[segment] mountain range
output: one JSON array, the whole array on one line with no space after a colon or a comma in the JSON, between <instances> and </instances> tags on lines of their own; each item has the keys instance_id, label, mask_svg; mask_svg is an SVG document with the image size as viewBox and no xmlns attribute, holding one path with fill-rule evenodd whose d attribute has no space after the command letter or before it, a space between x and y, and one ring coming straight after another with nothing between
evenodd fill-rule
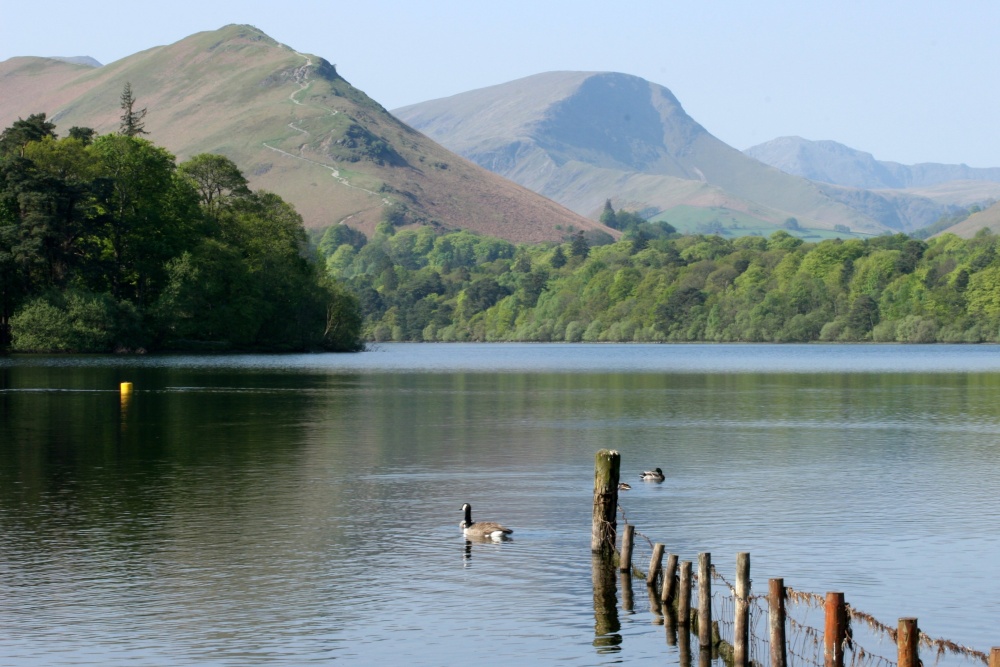
<instances>
[{"instance_id":1,"label":"mountain range","mask_svg":"<svg viewBox=\"0 0 1000 667\"><path fill-rule=\"evenodd\" d=\"M909 165L877 160L869 153L854 149L834 141L812 141L797 137L781 137L744 150L747 155L788 173L815 181L848 187L867 189L903 189L930 188L951 182L982 182L1000 184L1000 168L973 168L963 164L955 165L932 163Z\"/></svg>"},{"instance_id":2,"label":"mountain range","mask_svg":"<svg viewBox=\"0 0 1000 667\"><path fill-rule=\"evenodd\" d=\"M393 110L399 118L472 161L543 194L583 215L596 216L606 200L656 219L664 219L684 231L768 232L779 226L867 234L917 230L963 206L1000 196L999 170L982 170L926 164L909 168L860 160L863 153L844 147L839 153L824 143L775 141L743 153L719 140L684 112L680 103L668 89L631 75L609 72L551 72ZM886 174L882 181L863 181L859 174L864 170ZM814 156L814 160L796 162L787 155ZM811 171L795 168L809 163Z\"/></svg>"},{"instance_id":3,"label":"mountain range","mask_svg":"<svg viewBox=\"0 0 1000 667\"><path fill-rule=\"evenodd\" d=\"M596 221L605 202L675 226L681 231L766 235L781 227L809 239L915 231L968 206L1000 199L1000 169L974 169L961 165L903 165L882 161L840 144L785 137L742 151L727 145L690 117L669 89L631 75L609 72L550 72L389 112L341 77L335 67L321 57L298 52L250 26L232 25L144 51L103 66L90 58L13 58L0 63L0 128L32 113L45 112L63 135L72 126L89 126L102 133L118 130L121 88L129 81L140 107L148 107L148 137L184 160L203 151L227 155L246 173L253 187L274 191L294 205L310 228L344 223L371 234L379 221L477 231L519 242L562 240L579 230L609 230Z\"/></svg>"},{"instance_id":4,"label":"mountain range","mask_svg":"<svg viewBox=\"0 0 1000 667\"><path fill-rule=\"evenodd\" d=\"M145 124L149 139L173 152L181 161L201 152L218 153L233 159L255 187L274 191L296 207L308 227L320 228L343 222L369 233L391 211L397 223L434 225L444 229L468 229L517 241L562 240L576 230L605 229L597 223L463 159L403 123L341 77L334 66L320 57L297 52L248 25L231 25L215 31L198 33L171 45L155 47L99 67L84 59L19 57L0 62L0 126L7 127L19 118L44 111L63 136L73 126L92 127L101 134L118 130L123 84L130 82L138 107L148 108Z\"/></svg>"}]
</instances>

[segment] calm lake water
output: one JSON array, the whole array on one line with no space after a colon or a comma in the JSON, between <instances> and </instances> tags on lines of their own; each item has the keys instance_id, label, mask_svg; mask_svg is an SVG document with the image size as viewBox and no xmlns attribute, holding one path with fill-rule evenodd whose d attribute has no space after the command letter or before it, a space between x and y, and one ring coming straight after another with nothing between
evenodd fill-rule
<instances>
[{"instance_id":1,"label":"calm lake water","mask_svg":"<svg viewBox=\"0 0 1000 667\"><path fill-rule=\"evenodd\" d=\"M596 637L589 547L594 455L604 447L621 451L622 477L635 488L620 495L621 508L640 532L688 560L707 550L721 573L732 581L737 551L751 552L754 593L765 593L771 576L802 592L843 591L849 603L893 626L901 616L916 616L925 633L988 652L1000 639L1000 346L510 345L387 344L358 355L167 357L0 357L0 665L225 665L318 663L440 665L495 664L679 664L638 585L634 611L619 607L616 647ZM467 544L458 527L464 501L473 505L474 518L500 520L516 530L509 542ZM664 484L639 483L640 470L660 466L667 474ZM117 390L121 381L133 381L136 393L123 405Z\"/></svg>"}]
</instances>

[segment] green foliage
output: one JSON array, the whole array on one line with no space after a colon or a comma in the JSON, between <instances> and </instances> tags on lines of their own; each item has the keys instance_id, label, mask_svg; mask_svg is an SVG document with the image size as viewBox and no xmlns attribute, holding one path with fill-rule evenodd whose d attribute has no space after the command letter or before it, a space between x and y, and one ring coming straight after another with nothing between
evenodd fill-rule
<instances>
[{"instance_id":1,"label":"green foliage","mask_svg":"<svg viewBox=\"0 0 1000 667\"><path fill-rule=\"evenodd\" d=\"M374 340L455 341L727 341L806 342L812 341L975 342L1000 339L1000 274L994 261L998 239L986 236L966 241L951 236L925 243L900 235L858 240L806 243L780 230L767 239L758 237L676 236L651 240L627 233L622 240L574 254L572 244L515 246L465 232L436 235L430 228L374 239L359 250L343 243L328 253L327 268L357 297L363 312L365 337Z\"/></svg>"},{"instance_id":2,"label":"green foliage","mask_svg":"<svg viewBox=\"0 0 1000 667\"><path fill-rule=\"evenodd\" d=\"M134 307L128 302L117 303L107 294L91 294L73 290L65 293L53 293L27 303L12 320L13 338L12 348L17 351L28 352L106 352L131 348L139 338L138 332L140 327L138 315Z\"/></svg>"},{"instance_id":3,"label":"green foliage","mask_svg":"<svg viewBox=\"0 0 1000 667\"><path fill-rule=\"evenodd\" d=\"M30 142L40 141L46 137L55 138L55 124L47 121L45 112L36 114L31 114L27 120L19 119L0 134L0 156L14 156L23 157L25 148Z\"/></svg>"},{"instance_id":4,"label":"green foliage","mask_svg":"<svg viewBox=\"0 0 1000 667\"><path fill-rule=\"evenodd\" d=\"M177 168L172 154L144 139L126 134L103 135L91 141L91 133L77 132L57 140L41 114L4 133L12 149L0 157L0 346L26 351L108 352L148 348L229 348L279 351L315 349L356 350L360 345L361 318L359 300L332 280L311 257L300 216L276 194L248 191L245 179L232 162L221 156L199 155Z\"/></svg>"},{"instance_id":5,"label":"green foliage","mask_svg":"<svg viewBox=\"0 0 1000 667\"><path fill-rule=\"evenodd\" d=\"M221 155L199 154L178 166L178 173L192 185L198 193L200 204L213 218L218 216L221 209L233 198L246 196L250 194L246 179L232 160Z\"/></svg>"}]
</instances>

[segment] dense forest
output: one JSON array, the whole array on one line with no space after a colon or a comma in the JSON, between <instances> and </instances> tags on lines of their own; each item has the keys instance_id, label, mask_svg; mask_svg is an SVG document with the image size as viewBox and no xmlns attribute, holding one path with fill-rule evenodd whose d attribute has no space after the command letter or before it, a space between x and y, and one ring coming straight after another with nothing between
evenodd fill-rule
<instances>
[{"instance_id":1,"label":"dense forest","mask_svg":"<svg viewBox=\"0 0 1000 667\"><path fill-rule=\"evenodd\" d=\"M143 137L142 116L124 102L121 131L101 136L86 128L73 128L61 139L43 113L18 121L0 135L0 348L21 351L252 350L260 351L359 350L363 341L735 341L1000 342L1000 240L986 231L967 241L948 234L924 241L902 235L807 243L781 230L768 237L679 236L668 223L651 223L607 204L600 220L621 235L577 232L562 244L520 245L463 231L442 232L436 227L400 228L390 208L371 239L343 224L328 228L311 248L299 214L276 194L250 190L240 170L224 156L200 154L178 165L171 154Z\"/></svg>"},{"instance_id":2,"label":"dense forest","mask_svg":"<svg viewBox=\"0 0 1000 667\"><path fill-rule=\"evenodd\" d=\"M341 225L328 229L318 243L330 273L358 297L364 314L364 337L378 341L737 341L764 342L853 341L925 343L929 342L1000 342L1000 261L997 238L985 231L969 241L948 234L925 242L902 235L806 243L781 230L766 238L654 234L626 217L626 233L620 240L592 247L583 233L560 245L517 245L460 231L441 235L428 228L398 230L384 223L371 240Z\"/></svg>"},{"instance_id":3,"label":"dense forest","mask_svg":"<svg viewBox=\"0 0 1000 667\"><path fill-rule=\"evenodd\" d=\"M23 351L257 350L360 350L360 312L356 299L329 277L311 249L299 214L276 194L250 190L238 168L224 156L202 154L178 165L170 153L143 137L143 111L133 111L131 94L125 86L121 131L97 137L91 129L74 127L61 139L43 113L19 120L0 134L0 349Z\"/></svg>"}]
</instances>

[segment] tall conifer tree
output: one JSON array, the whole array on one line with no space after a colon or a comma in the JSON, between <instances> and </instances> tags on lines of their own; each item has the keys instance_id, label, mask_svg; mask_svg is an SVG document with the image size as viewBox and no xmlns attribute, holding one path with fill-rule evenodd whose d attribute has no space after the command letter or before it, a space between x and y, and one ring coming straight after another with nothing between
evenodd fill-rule
<instances>
[{"instance_id":1,"label":"tall conifer tree","mask_svg":"<svg viewBox=\"0 0 1000 667\"><path fill-rule=\"evenodd\" d=\"M121 97L121 108L123 112L120 118L120 125L119 134L126 136L132 137L149 133L144 128L144 120L148 109L144 108L139 111L134 111L135 99L132 92L130 82L126 82Z\"/></svg>"}]
</instances>

